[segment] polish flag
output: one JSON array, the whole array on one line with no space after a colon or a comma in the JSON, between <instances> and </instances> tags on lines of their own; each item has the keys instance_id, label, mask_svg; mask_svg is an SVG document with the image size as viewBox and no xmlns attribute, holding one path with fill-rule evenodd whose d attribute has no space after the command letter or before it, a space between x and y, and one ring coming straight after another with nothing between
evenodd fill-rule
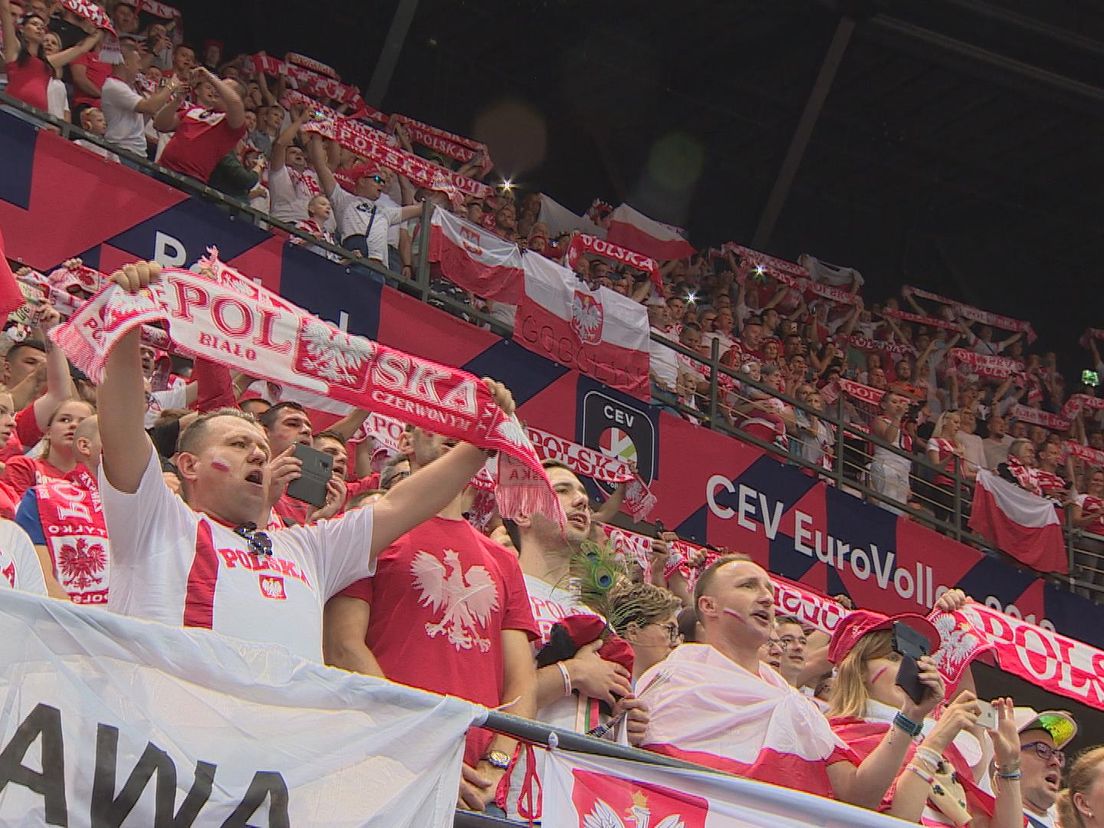
<instances>
[{"instance_id":1,"label":"polish flag","mask_svg":"<svg viewBox=\"0 0 1104 828\"><path fill-rule=\"evenodd\" d=\"M569 270L535 253L526 253L522 259L524 274L524 294L520 301L514 328L514 340L531 351L587 375L609 386L644 399L649 399L649 328L645 306L606 288L590 289Z\"/></svg>"},{"instance_id":2,"label":"polish flag","mask_svg":"<svg viewBox=\"0 0 1104 828\"><path fill-rule=\"evenodd\" d=\"M833 795L826 770L829 764L854 758L849 748L832 731L820 710L808 699L788 685L780 675L764 664L755 676L713 648L702 644L683 644L639 679L636 694L647 699L651 718L643 745L646 749L741 776L826 796Z\"/></svg>"},{"instance_id":3,"label":"polish flag","mask_svg":"<svg viewBox=\"0 0 1104 828\"><path fill-rule=\"evenodd\" d=\"M585 233L598 238L605 238L607 231L585 215L578 215L546 195L541 194L541 206L538 220L546 225L550 235L554 238L566 233L579 232Z\"/></svg>"},{"instance_id":4,"label":"polish flag","mask_svg":"<svg viewBox=\"0 0 1104 828\"><path fill-rule=\"evenodd\" d=\"M1060 523L1053 501L1035 495L986 470L978 471L969 527L1001 550L1027 566L1039 572L1068 574L1068 561Z\"/></svg>"},{"instance_id":5,"label":"polish flag","mask_svg":"<svg viewBox=\"0 0 1104 828\"><path fill-rule=\"evenodd\" d=\"M431 221L429 247L429 261L439 264L442 275L459 286L480 297L508 304L518 304L522 295L523 277L520 251L517 246L468 221L461 219L442 209L434 209Z\"/></svg>"},{"instance_id":6,"label":"polish flag","mask_svg":"<svg viewBox=\"0 0 1104 828\"><path fill-rule=\"evenodd\" d=\"M626 204L622 204L612 212L606 240L661 261L687 258L696 252L683 235L683 231L679 228L659 222L648 217Z\"/></svg>"}]
</instances>

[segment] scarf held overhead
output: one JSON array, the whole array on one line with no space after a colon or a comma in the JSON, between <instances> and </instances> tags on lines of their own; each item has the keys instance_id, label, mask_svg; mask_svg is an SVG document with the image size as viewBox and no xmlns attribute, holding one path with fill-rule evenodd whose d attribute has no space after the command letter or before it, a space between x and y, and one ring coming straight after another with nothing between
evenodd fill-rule
<instances>
[{"instance_id":1,"label":"scarf held overhead","mask_svg":"<svg viewBox=\"0 0 1104 828\"><path fill-rule=\"evenodd\" d=\"M507 518L540 512L563 526L566 518L520 422L504 414L483 382L470 374L398 351L363 337L347 334L259 286L213 257L200 261L201 273L167 268L160 282L135 296L114 285L96 295L74 318L50 334L71 360L96 382L102 381L109 351L128 331L145 323L164 321L174 342L183 351L274 382L392 416L443 435L463 439L483 449L500 452L497 496L500 512Z\"/></svg>"}]
</instances>

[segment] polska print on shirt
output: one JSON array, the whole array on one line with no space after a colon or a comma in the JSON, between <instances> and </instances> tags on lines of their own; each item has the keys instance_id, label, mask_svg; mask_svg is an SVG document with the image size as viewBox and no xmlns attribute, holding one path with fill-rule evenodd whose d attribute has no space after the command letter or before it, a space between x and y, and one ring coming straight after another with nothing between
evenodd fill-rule
<instances>
[{"instance_id":1,"label":"polska print on shirt","mask_svg":"<svg viewBox=\"0 0 1104 828\"><path fill-rule=\"evenodd\" d=\"M480 634L488 625L500 606L497 588L494 580L486 568L476 564L464 571L458 552L447 547L443 552L443 560L424 550L419 550L410 564L415 586L419 591L419 603L435 614L435 620L424 624L425 633L432 639L442 635L459 651L477 647L483 654L490 651L491 641Z\"/></svg>"}]
</instances>

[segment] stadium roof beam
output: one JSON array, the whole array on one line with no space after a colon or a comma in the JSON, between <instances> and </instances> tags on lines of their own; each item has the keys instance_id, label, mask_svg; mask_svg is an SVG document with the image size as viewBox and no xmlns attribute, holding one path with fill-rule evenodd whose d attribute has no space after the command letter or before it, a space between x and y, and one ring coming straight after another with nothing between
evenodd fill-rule
<instances>
[{"instance_id":1,"label":"stadium roof beam","mask_svg":"<svg viewBox=\"0 0 1104 828\"><path fill-rule=\"evenodd\" d=\"M854 17L844 16L839 19L833 36L805 105L778 173L759 220L752 242L752 248L765 250L787 198L820 114L856 25Z\"/></svg>"},{"instance_id":2,"label":"stadium roof beam","mask_svg":"<svg viewBox=\"0 0 1104 828\"><path fill-rule=\"evenodd\" d=\"M1104 102L1104 89L1000 54L887 15L878 14L867 20L862 33L891 45L902 46L922 58L976 72L978 66L990 69L984 76L1007 87L1023 91L1023 81L1043 90L1061 93L1065 102L1078 108L1090 107L1094 114L1099 113L1099 105Z\"/></svg>"},{"instance_id":3,"label":"stadium roof beam","mask_svg":"<svg viewBox=\"0 0 1104 828\"><path fill-rule=\"evenodd\" d=\"M364 97L367 103L376 108L382 108L382 104L396 67L418 4L418 0L399 0L395 13Z\"/></svg>"}]
</instances>

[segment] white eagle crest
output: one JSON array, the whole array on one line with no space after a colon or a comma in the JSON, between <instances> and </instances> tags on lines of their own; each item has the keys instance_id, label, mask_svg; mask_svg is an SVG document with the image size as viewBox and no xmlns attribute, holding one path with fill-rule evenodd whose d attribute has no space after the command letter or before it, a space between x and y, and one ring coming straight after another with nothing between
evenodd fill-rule
<instances>
[{"instance_id":1,"label":"white eagle crest","mask_svg":"<svg viewBox=\"0 0 1104 828\"><path fill-rule=\"evenodd\" d=\"M583 828L685 828L685 824L680 815L669 815L653 826L651 822L651 814L645 804L634 804L628 815L629 823L624 822L611 807L605 801L598 799L593 810L583 818Z\"/></svg>"},{"instance_id":2,"label":"white eagle crest","mask_svg":"<svg viewBox=\"0 0 1104 828\"><path fill-rule=\"evenodd\" d=\"M943 614L935 619L934 625L940 634L941 646L935 657L937 664L946 674L953 675L957 674L961 665L968 659L982 641L976 630L965 621L959 622L953 614Z\"/></svg>"},{"instance_id":3,"label":"white eagle crest","mask_svg":"<svg viewBox=\"0 0 1104 828\"><path fill-rule=\"evenodd\" d=\"M331 382L355 387L361 367L375 356L375 349L369 341L359 337L354 337L332 328L320 320L309 320L301 336L303 351L301 358L301 368Z\"/></svg>"},{"instance_id":4,"label":"white eagle crest","mask_svg":"<svg viewBox=\"0 0 1104 828\"><path fill-rule=\"evenodd\" d=\"M426 633L432 638L444 634L457 651L467 650L476 645L484 654L490 650L491 642L479 634L481 629L485 630L492 615L499 607L496 585L487 569L477 564L464 572L457 552L451 549L444 549L444 564L432 554L421 549L412 561L411 571L420 594L419 603L434 613L443 612L438 622L425 624Z\"/></svg>"},{"instance_id":5,"label":"white eagle crest","mask_svg":"<svg viewBox=\"0 0 1104 828\"><path fill-rule=\"evenodd\" d=\"M601 341L604 317L603 307L598 299L591 295L580 290L576 290L573 297L571 327L580 341L585 344L597 344Z\"/></svg>"}]
</instances>

